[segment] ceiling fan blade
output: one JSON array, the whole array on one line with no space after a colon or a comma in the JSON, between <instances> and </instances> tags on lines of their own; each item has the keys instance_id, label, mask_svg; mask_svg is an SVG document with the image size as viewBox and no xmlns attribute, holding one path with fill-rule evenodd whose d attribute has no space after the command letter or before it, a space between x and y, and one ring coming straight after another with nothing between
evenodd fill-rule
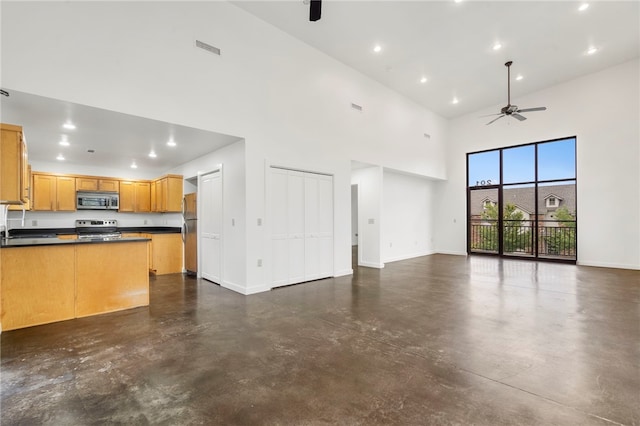
<instances>
[{"instance_id":1,"label":"ceiling fan blade","mask_svg":"<svg viewBox=\"0 0 640 426\"><path fill-rule=\"evenodd\" d=\"M512 113L511 116L512 116L519 120L519 121L523 121L527 118L521 115L516 112L517 113Z\"/></svg>"},{"instance_id":2,"label":"ceiling fan blade","mask_svg":"<svg viewBox=\"0 0 640 426\"><path fill-rule=\"evenodd\" d=\"M490 117L491 116L502 115L502 113L498 113L494 114L491 114L479 116L478 118Z\"/></svg>"},{"instance_id":3,"label":"ceiling fan blade","mask_svg":"<svg viewBox=\"0 0 640 426\"><path fill-rule=\"evenodd\" d=\"M489 125L501 118L505 116L506 115L502 114L500 116L491 121L485 124L488 125Z\"/></svg>"},{"instance_id":4,"label":"ceiling fan blade","mask_svg":"<svg viewBox=\"0 0 640 426\"><path fill-rule=\"evenodd\" d=\"M544 107L534 107L536 108L532 108L520 109L515 112L521 113L519 112L525 112L540 111L544 111L548 108Z\"/></svg>"}]
</instances>

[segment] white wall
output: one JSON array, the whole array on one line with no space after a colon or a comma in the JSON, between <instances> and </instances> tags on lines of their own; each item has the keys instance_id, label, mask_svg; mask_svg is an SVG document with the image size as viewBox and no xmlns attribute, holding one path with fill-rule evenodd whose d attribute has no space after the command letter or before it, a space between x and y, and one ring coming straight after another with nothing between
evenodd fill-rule
<instances>
[{"instance_id":1,"label":"white wall","mask_svg":"<svg viewBox=\"0 0 640 426\"><path fill-rule=\"evenodd\" d=\"M244 260L246 256L246 238L245 207L246 203L245 160L245 146L244 141L240 141L173 169L169 173L181 174L186 177L190 177L216 170L222 166L223 206L222 250L223 280L221 285L229 288L238 289L242 292L246 292L246 269ZM206 262L205 258L200 262Z\"/></svg>"},{"instance_id":2,"label":"white wall","mask_svg":"<svg viewBox=\"0 0 640 426\"><path fill-rule=\"evenodd\" d=\"M434 214L434 194L436 182L425 178L398 173L385 169L383 175L382 230L382 255L383 263L432 254L434 243Z\"/></svg>"},{"instance_id":3,"label":"white wall","mask_svg":"<svg viewBox=\"0 0 640 426\"><path fill-rule=\"evenodd\" d=\"M267 284L264 268L258 267L256 259L270 260L266 227L257 225L257 218L265 219L265 167L270 163L333 174L334 178L335 234L335 275L351 272L350 207L350 160L357 160L416 174L440 178L445 178L444 145L447 129L446 120L226 2L16 2L2 4L2 87L242 137L246 140L246 287L248 292L257 291ZM193 46L196 38L219 47L223 55L215 56ZM364 106L363 113L352 110L351 102Z\"/></svg>"},{"instance_id":4,"label":"white wall","mask_svg":"<svg viewBox=\"0 0 640 426\"><path fill-rule=\"evenodd\" d=\"M466 252L465 222L466 202L466 174L465 153L482 150L577 135L577 176L578 264L588 265L640 269L640 77L639 61L636 60L514 100L521 107L548 106L548 111L525 114L529 119L522 122L503 119L489 126L484 125L487 120L477 116L492 113L500 107L486 109L451 121L447 158L448 181L438 184L437 235L437 252L462 254Z\"/></svg>"},{"instance_id":5,"label":"white wall","mask_svg":"<svg viewBox=\"0 0 640 426\"><path fill-rule=\"evenodd\" d=\"M351 176L351 185L358 185L358 226L359 234L358 265L378 268L383 268L384 264L382 260L382 225L383 215L382 211L383 197L383 167L375 166L353 170Z\"/></svg>"}]
</instances>

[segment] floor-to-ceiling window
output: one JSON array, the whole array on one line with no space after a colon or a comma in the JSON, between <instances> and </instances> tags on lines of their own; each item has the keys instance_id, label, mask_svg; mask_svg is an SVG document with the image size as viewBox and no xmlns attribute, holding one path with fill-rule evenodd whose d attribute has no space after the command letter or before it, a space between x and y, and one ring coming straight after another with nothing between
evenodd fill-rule
<instances>
[{"instance_id":1,"label":"floor-to-ceiling window","mask_svg":"<svg viewBox=\"0 0 640 426\"><path fill-rule=\"evenodd\" d=\"M576 261L576 137L560 139L467 154L467 198L468 252L520 257Z\"/></svg>"}]
</instances>

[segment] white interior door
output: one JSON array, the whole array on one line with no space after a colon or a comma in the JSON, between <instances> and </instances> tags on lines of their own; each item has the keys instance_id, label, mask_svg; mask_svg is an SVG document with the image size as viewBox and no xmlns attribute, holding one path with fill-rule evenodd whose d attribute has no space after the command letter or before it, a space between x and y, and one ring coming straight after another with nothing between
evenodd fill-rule
<instances>
[{"instance_id":1,"label":"white interior door","mask_svg":"<svg viewBox=\"0 0 640 426\"><path fill-rule=\"evenodd\" d=\"M202 204L199 220L201 231L201 269L202 277L208 280L221 284L222 280L222 178L220 170L202 176L201 181L202 183L199 198Z\"/></svg>"},{"instance_id":2,"label":"white interior door","mask_svg":"<svg viewBox=\"0 0 640 426\"><path fill-rule=\"evenodd\" d=\"M272 287L303 282L333 275L333 178L329 176L276 168L272 168L270 183L270 207L272 234Z\"/></svg>"}]
</instances>

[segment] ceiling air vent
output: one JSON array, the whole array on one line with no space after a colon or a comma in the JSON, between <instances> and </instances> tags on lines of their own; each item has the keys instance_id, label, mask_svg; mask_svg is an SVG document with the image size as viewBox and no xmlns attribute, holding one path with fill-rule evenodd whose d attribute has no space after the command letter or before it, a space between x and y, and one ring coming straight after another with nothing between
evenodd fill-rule
<instances>
[{"instance_id":1,"label":"ceiling air vent","mask_svg":"<svg viewBox=\"0 0 640 426\"><path fill-rule=\"evenodd\" d=\"M220 49L216 47L203 42L199 40L196 40L195 45L199 48L203 49L211 53L213 53L217 55L221 55L221 51Z\"/></svg>"},{"instance_id":2,"label":"ceiling air vent","mask_svg":"<svg viewBox=\"0 0 640 426\"><path fill-rule=\"evenodd\" d=\"M363 111L363 107L360 105L353 103L351 103L351 107L356 110L361 112Z\"/></svg>"}]
</instances>

